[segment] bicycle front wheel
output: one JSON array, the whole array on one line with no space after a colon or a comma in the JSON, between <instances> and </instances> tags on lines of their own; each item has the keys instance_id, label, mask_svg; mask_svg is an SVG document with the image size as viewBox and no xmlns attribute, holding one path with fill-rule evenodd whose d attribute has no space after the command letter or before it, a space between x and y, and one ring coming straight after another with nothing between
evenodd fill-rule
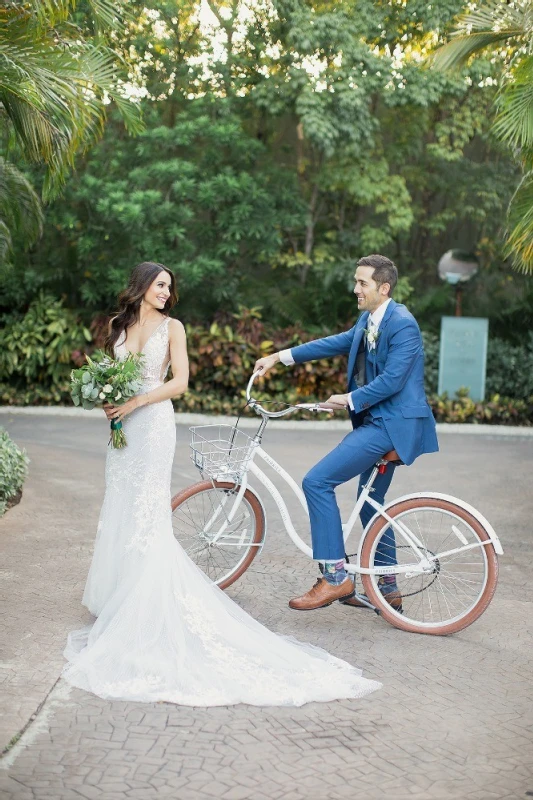
<instances>
[{"instance_id":1,"label":"bicycle front wheel","mask_svg":"<svg viewBox=\"0 0 533 800\"><path fill-rule=\"evenodd\" d=\"M263 507L254 493L247 488L231 521L228 517L232 511L240 486L231 482L213 482L205 480L188 487L172 498L172 512L174 535L187 554L206 575L223 590L236 581L249 567L262 545L265 533L265 517Z\"/></svg>"},{"instance_id":2,"label":"bicycle front wheel","mask_svg":"<svg viewBox=\"0 0 533 800\"><path fill-rule=\"evenodd\" d=\"M489 536L479 521L463 508L447 500L426 497L400 501L387 509L388 515L411 532L422 545L419 549L433 566L422 574L416 567L419 560L412 548L384 517L377 517L363 543L360 561L361 567L372 568L388 563L384 555L390 554L395 542L397 563L401 566L413 565L413 571L395 573L400 599L395 592L395 603L388 603L378 588L378 575L362 575L362 582L370 601L377 607L384 618L396 627L406 631L437 635L453 634L472 624L488 607L496 588L498 573L497 557Z\"/></svg>"}]
</instances>

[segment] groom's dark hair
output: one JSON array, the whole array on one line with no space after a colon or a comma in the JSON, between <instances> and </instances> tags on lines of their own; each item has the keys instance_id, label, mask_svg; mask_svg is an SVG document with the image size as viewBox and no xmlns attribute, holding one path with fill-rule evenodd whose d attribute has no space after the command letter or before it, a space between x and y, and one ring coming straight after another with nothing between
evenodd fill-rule
<instances>
[{"instance_id":1,"label":"groom's dark hair","mask_svg":"<svg viewBox=\"0 0 533 800\"><path fill-rule=\"evenodd\" d=\"M385 283L390 284L389 296L391 295L398 281L398 271L396 265L388 258L382 255L377 254L373 254L362 258L358 262L358 266L364 266L374 268L372 278L379 286Z\"/></svg>"}]
</instances>

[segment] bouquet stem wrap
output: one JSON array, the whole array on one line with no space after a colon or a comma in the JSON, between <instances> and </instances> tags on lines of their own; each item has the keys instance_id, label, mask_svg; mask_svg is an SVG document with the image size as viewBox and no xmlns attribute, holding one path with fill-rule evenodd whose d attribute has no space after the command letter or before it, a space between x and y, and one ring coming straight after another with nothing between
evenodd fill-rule
<instances>
[{"instance_id":1,"label":"bouquet stem wrap","mask_svg":"<svg viewBox=\"0 0 533 800\"><path fill-rule=\"evenodd\" d=\"M120 421L111 420L110 426L111 430L110 442L114 448L119 449L125 447L127 443L123 428L122 422Z\"/></svg>"}]
</instances>

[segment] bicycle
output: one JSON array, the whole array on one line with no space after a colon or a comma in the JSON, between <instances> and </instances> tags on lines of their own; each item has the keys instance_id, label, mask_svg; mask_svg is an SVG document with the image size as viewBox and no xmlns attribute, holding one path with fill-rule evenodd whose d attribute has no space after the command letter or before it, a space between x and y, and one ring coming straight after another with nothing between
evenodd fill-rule
<instances>
[{"instance_id":1,"label":"bicycle","mask_svg":"<svg viewBox=\"0 0 533 800\"><path fill-rule=\"evenodd\" d=\"M500 540L490 524L476 509L460 499L441 493L416 493L405 495L382 506L372 498L372 487L378 473L385 471L389 463L402 464L396 452L392 451L378 460L343 529L345 545L364 503L368 502L375 513L363 532L353 564L348 557L344 566L355 582L360 575L365 595L356 591L355 597L396 627L405 631L437 635L455 633L472 624L488 607L496 588L498 573L498 555L504 554ZM176 536L190 557L222 590L231 585L245 572L264 546L266 534L266 514L260 495L248 484L248 475L254 476L270 494L276 503L288 536L303 553L312 558L312 550L297 534L283 496L255 461L260 459L276 472L297 497L307 515L306 497L295 481L260 445L268 422L300 409L324 412L319 403L298 403L276 412L267 411L250 393L259 372L251 376L246 391L247 404L262 418L257 433L252 438L234 425L211 425L191 427L191 457L204 479L176 494L171 501ZM395 574L402 604L389 605L379 590L379 576ZM375 564L381 546L390 542L396 540L397 565Z\"/></svg>"}]
</instances>

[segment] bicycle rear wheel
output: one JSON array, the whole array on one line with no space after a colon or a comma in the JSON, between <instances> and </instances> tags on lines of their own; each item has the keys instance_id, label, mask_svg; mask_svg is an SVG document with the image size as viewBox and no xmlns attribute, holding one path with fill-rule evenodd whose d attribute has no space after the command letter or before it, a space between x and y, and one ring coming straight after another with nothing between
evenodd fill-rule
<instances>
[{"instance_id":1,"label":"bicycle rear wheel","mask_svg":"<svg viewBox=\"0 0 533 800\"><path fill-rule=\"evenodd\" d=\"M380 552L384 546L390 546L396 540L397 563L403 566L413 563L413 574L396 572L396 581L401 597L401 611L387 603L378 587L379 575L362 575L362 581L368 598L380 611L383 617L396 627L406 631L437 635L443 635L455 633L472 624L488 607L496 588L498 573L497 557L489 536L478 520L462 507L443 499L426 497L400 501L386 510L389 516L407 527L422 544L421 553L431 560L437 554L453 550L457 551L434 561L432 571L414 574L417 558L414 551L384 517L377 517L365 538L361 552L360 563L363 568L373 568L383 562Z\"/></svg>"},{"instance_id":2,"label":"bicycle rear wheel","mask_svg":"<svg viewBox=\"0 0 533 800\"><path fill-rule=\"evenodd\" d=\"M174 535L187 554L219 588L225 589L237 580L248 568L262 546L265 533L265 517L263 507L255 494L247 488L232 521L228 522L227 517L232 508L240 486L232 482L213 482L205 480L188 487L171 499ZM225 528L219 539L214 541L216 534L224 524Z\"/></svg>"}]
</instances>

